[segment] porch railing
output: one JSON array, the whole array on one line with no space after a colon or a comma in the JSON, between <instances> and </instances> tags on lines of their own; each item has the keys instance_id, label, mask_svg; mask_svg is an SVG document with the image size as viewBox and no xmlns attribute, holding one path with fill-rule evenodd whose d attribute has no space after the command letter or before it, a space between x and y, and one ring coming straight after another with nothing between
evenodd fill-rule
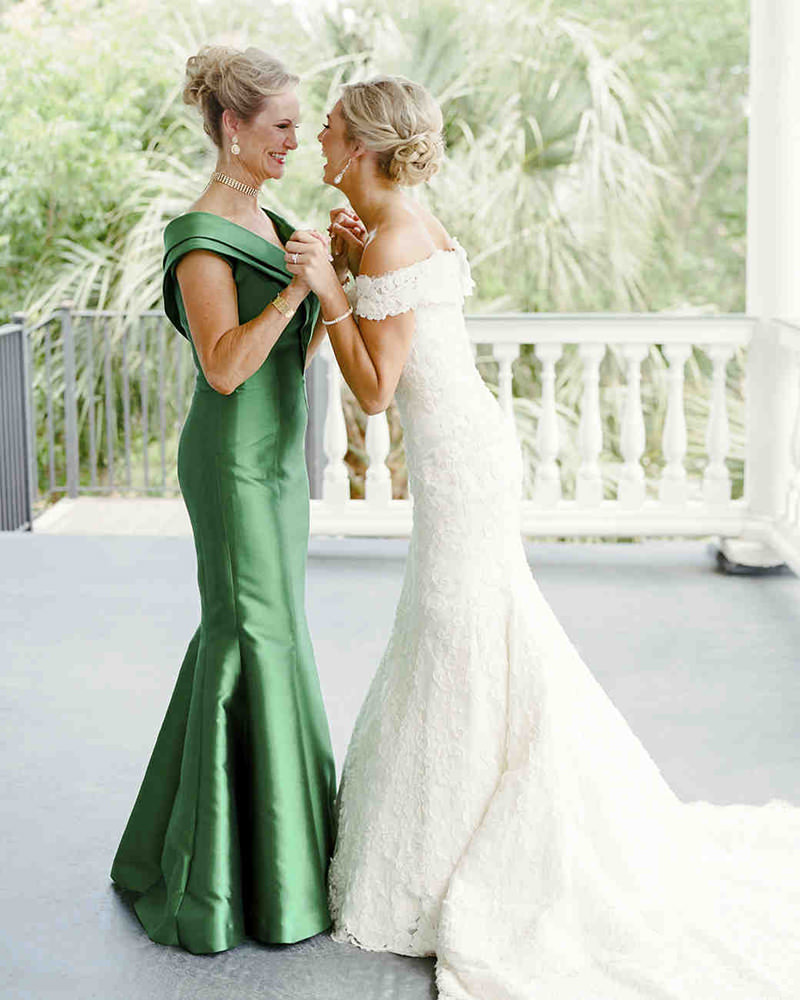
<instances>
[{"instance_id":1,"label":"porch railing","mask_svg":"<svg viewBox=\"0 0 800 1000\"><path fill-rule=\"evenodd\" d=\"M33 516L32 448L27 347L23 320L19 316L14 322L0 327L0 531L31 529Z\"/></svg>"},{"instance_id":2,"label":"porch railing","mask_svg":"<svg viewBox=\"0 0 800 1000\"><path fill-rule=\"evenodd\" d=\"M65 306L26 330L31 362L30 398L37 450L32 473L34 502L47 497L90 495L174 495L179 492L176 464L179 435L194 388L195 371L188 343L175 332L161 311L148 311L131 318L107 311L77 311ZM309 474L312 482L321 481L319 462L322 454L321 427L309 427Z\"/></svg>"},{"instance_id":3,"label":"porch railing","mask_svg":"<svg viewBox=\"0 0 800 1000\"><path fill-rule=\"evenodd\" d=\"M470 316L467 323L479 365L518 432L528 474L522 516L523 532L540 536L718 535L769 546L800 569L800 325L735 316L613 315L539 315ZM28 330L31 359L31 407L38 458L30 456L35 493L52 495L90 493L166 494L178 492L175 469L178 435L191 394L194 374L189 347L156 311L133 318L98 312L76 312L65 307ZM398 424L383 414L358 420L359 442L352 440L354 409L329 350L313 363L327 385L323 433L318 435L324 464L320 494L312 500L312 531L319 534L404 535L411 529L411 505L386 462L398 454ZM363 499L351 497L352 468L344 460L358 450L364 469ZM315 394L311 408L323 422Z\"/></svg>"},{"instance_id":4,"label":"porch railing","mask_svg":"<svg viewBox=\"0 0 800 1000\"><path fill-rule=\"evenodd\" d=\"M522 524L525 534L543 536L670 535L741 534L748 514L745 501L731 495L729 417L726 396L726 367L731 358L750 343L757 323L744 316L704 317L599 314L595 315L528 315L468 317L468 328L479 359L495 361L498 400L514 426L519 427L521 402L512 392L513 369L523 346L531 346L540 370L541 392L537 408L528 495L523 503ZM314 506L314 528L320 532L353 531L357 521L361 533L406 534L410 526L410 502L387 499L387 427L384 413L367 419L366 447L368 462L364 502L349 500L344 458L348 445L340 412L340 375L333 366L329 371L325 482L322 501ZM642 364L656 352L664 367L649 376L668 380L667 407L660 420L660 458L658 475L647 475L642 460L648 443L642 394ZM692 478L686 468L688 438L684 411L687 363L699 357L707 362L708 379L695 372L695 380L708 385L698 398L707 406L703 470ZM559 363L570 352L573 380L577 373L581 386L574 440L566 439L570 424L559 405L557 381ZM616 422L622 461L613 465L601 459L608 422ZM610 387L601 378L601 367L612 349L623 378ZM565 476L566 465L571 451L572 476Z\"/></svg>"}]
</instances>

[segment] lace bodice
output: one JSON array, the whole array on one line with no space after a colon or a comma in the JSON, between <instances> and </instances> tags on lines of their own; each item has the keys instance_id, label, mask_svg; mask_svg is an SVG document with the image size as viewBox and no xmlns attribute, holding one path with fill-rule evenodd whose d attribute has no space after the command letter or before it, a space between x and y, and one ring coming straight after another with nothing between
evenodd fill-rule
<instances>
[{"instance_id":1,"label":"lace bodice","mask_svg":"<svg viewBox=\"0 0 800 1000\"><path fill-rule=\"evenodd\" d=\"M371 320L378 320L401 313L421 305L448 304L462 305L464 298L472 292L474 285L466 252L457 240L453 240L455 248L451 250L437 250L422 260L379 276L360 275L354 280L357 304L354 309L356 314Z\"/></svg>"},{"instance_id":2,"label":"lace bodice","mask_svg":"<svg viewBox=\"0 0 800 1000\"><path fill-rule=\"evenodd\" d=\"M497 501L514 520L521 481L519 450L496 401L477 370L463 312L464 299L475 288L465 249L454 239L454 250L439 250L413 264L379 276L357 276L352 299L355 315L377 320L414 309L416 332L395 393L403 429L411 492L418 505L418 517L440 517L453 537L475 520L456 525L452 516L444 516L456 495L464 506L484 501L486 474L507 488L498 492ZM481 462L475 465L475 450L484 453Z\"/></svg>"}]
</instances>

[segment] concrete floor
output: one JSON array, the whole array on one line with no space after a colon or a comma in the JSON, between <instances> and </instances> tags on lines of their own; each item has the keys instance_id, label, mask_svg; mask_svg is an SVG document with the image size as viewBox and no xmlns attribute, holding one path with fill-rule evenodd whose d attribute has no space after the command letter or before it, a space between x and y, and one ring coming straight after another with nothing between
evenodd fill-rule
<instances>
[{"instance_id":1,"label":"concrete floor","mask_svg":"<svg viewBox=\"0 0 800 1000\"><path fill-rule=\"evenodd\" d=\"M0 891L0 995L6 1000L370 1000L431 1000L433 962L365 952L333 943L325 934L295 946L269 947L251 941L217 956L198 956L149 942L129 904L107 878L110 864L134 799L184 651L198 616L193 546L188 538L0 535L0 758L3 876ZM716 573L704 542L668 542L637 545L528 545L529 558L543 590L590 667L648 748L676 792L684 799L761 803L778 796L800 803L800 581L791 574L762 578L725 577ZM388 634L401 581L406 545L403 541L314 539L311 546L308 589L309 616L339 770L355 715Z\"/></svg>"}]
</instances>

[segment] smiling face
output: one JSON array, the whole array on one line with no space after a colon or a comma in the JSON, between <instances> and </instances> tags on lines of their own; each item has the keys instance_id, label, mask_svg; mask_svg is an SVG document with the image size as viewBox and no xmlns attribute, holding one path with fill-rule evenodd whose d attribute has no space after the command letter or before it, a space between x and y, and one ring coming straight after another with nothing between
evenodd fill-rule
<instances>
[{"instance_id":1,"label":"smiling face","mask_svg":"<svg viewBox=\"0 0 800 1000\"><path fill-rule=\"evenodd\" d=\"M228 147L223 151L227 156L228 162L241 167L257 186L267 179L279 179L284 175L286 155L297 147L296 131L298 126L299 102L293 90L266 98L262 109L248 121L242 121L226 111L223 116ZM230 153L231 135L236 135L241 152L237 156Z\"/></svg>"},{"instance_id":2,"label":"smiling face","mask_svg":"<svg viewBox=\"0 0 800 1000\"><path fill-rule=\"evenodd\" d=\"M334 179L340 172L354 152L356 144L347 137L345 122L341 113L341 103L339 100L326 117L326 124L320 132L317 137L321 145L325 160L323 172L323 181L328 184L334 185Z\"/></svg>"}]
</instances>

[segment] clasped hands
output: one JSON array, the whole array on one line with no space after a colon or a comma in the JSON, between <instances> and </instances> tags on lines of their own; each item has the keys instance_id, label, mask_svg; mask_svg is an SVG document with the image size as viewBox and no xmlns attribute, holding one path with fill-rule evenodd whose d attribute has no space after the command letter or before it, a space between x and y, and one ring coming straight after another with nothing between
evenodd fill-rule
<instances>
[{"instance_id":1,"label":"clasped hands","mask_svg":"<svg viewBox=\"0 0 800 1000\"><path fill-rule=\"evenodd\" d=\"M364 225L354 213L346 209L340 208L330 212L331 222L327 236L315 230L299 230L293 233L285 246L286 269L317 294L327 292L333 283L338 286L346 280L348 272L357 275L367 234Z\"/></svg>"}]
</instances>

